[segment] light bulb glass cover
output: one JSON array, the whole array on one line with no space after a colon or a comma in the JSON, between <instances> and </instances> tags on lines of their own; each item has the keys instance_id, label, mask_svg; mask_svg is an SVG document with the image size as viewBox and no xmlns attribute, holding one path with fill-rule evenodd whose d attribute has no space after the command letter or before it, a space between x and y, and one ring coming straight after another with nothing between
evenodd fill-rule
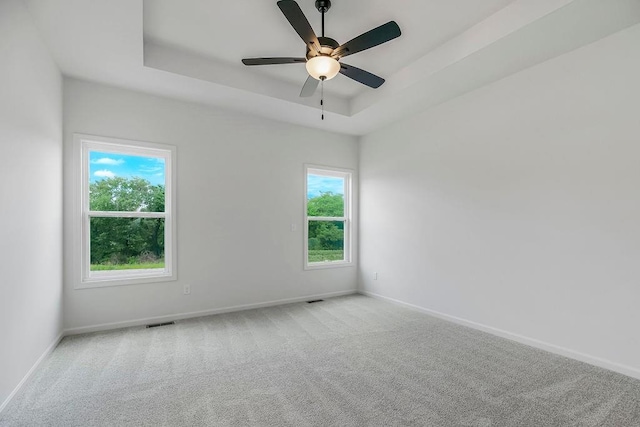
<instances>
[{"instance_id":1,"label":"light bulb glass cover","mask_svg":"<svg viewBox=\"0 0 640 427\"><path fill-rule=\"evenodd\" d=\"M321 81L323 76L328 81L337 75L340 69L340 65L337 60L329 56L324 55L320 55L309 59L306 63L306 68L309 74L314 78Z\"/></svg>"}]
</instances>

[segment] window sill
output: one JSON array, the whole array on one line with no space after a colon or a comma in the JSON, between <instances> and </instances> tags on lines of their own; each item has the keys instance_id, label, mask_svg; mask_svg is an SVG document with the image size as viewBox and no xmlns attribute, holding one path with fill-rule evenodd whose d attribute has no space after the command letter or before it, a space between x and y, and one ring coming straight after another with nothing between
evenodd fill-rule
<instances>
[{"instance_id":1,"label":"window sill","mask_svg":"<svg viewBox=\"0 0 640 427\"><path fill-rule=\"evenodd\" d=\"M356 263L350 262L321 262L319 263L305 264L304 270L309 270L328 269L335 268L354 267Z\"/></svg>"},{"instance_id":2,"label":"window sill","mask_svg":"<svg viewBox=\"0 0 640 427\"><path fill-rule=\"evenodd\" d=\"M78 290L83 289L88 289L106 287L124 286L131 285L164 282L177 280L177 276L174 274L164 272L156 274L145 274L137 277L135 274L130 274L120 278L119 275L110 272L101 277L97 278L96 276L82 280L73 288Z\"/></svg>"}]
</instances>

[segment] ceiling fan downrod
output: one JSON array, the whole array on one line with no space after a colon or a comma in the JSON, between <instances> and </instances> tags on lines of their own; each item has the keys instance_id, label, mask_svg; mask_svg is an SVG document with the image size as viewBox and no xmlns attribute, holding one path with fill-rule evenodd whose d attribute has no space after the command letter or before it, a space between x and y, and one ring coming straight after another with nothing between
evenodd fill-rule
<instances>
[{"instance_id":1,"label":"ceiling fan downrod","mask_svg":"<svg viewBox=\"0 0 640 427\"><path fill-rule=\"evenodd\" d=\"M322 14L322 21L321 36L324 37L325 35L325 13L330 9L331 5L331 1L329 0L316 0L315 2L315 6L318 11Z\"/></svg>"}]
</instances>

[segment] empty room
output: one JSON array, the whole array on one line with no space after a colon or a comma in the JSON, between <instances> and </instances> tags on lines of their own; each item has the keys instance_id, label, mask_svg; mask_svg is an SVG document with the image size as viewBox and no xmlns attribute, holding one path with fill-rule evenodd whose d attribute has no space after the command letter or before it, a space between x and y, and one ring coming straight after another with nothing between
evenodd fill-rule
<instances>
[{"instance_id":1,"label":"empty room","mask_svg":"<svg viewBox=\"0 0 640 427\"><path fill-rule=\"evenodd\" d=\"M0 426L595 426L632 427L640 422L640 0L241 0L0 0Z\"/></svg>"}]
</instances>

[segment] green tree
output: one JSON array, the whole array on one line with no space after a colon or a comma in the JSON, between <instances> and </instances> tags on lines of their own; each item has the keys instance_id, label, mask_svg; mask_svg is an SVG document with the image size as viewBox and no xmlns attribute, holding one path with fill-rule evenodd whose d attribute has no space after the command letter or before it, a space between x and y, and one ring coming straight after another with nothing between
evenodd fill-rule
<instances>
[{"instance_id":1,"label":"green tree","mask_svg":"<svg viewBox=\"0 0 640 427\"><path fill-rule=\"evenodd\" d=\"M307 210L308 216L340 217L344 216L344 200L343 195L337 194L330 192L324 192L319 196L314 197L308 200L307 205Z\"/></svg>"},{"instance_id":2,"label":"green tree","mask_svg":"<svg viewBox=\"0 0 640 427\"><path fill-rule=\"evenodd\" d=\"M164 220L156 218L92 218L90 223L91 245L91 264L98 264L110 263L114 264L135 263L142 262L141 257L148 256L159 258L163 256L164 248ZM115 211L164 212L164 185L153 185L148 181L138 177L130 178L114 177L100 180L90 185L90 209L96 211Z\"/></svg>"},{"instance_id":3,"label":"green tree","mask_svg":"<svg viewBox=\"0 0 640 427\"><path fill-rule=\"evenodd\" d=\"M340 221L309 221L309 240L308 244L310 250L342 250L344 245L344 223ZM308 216L339 217L344 216L344 199L343 195L326 192L308 200L307 207Z\"/></svg>"}]
</instances>

